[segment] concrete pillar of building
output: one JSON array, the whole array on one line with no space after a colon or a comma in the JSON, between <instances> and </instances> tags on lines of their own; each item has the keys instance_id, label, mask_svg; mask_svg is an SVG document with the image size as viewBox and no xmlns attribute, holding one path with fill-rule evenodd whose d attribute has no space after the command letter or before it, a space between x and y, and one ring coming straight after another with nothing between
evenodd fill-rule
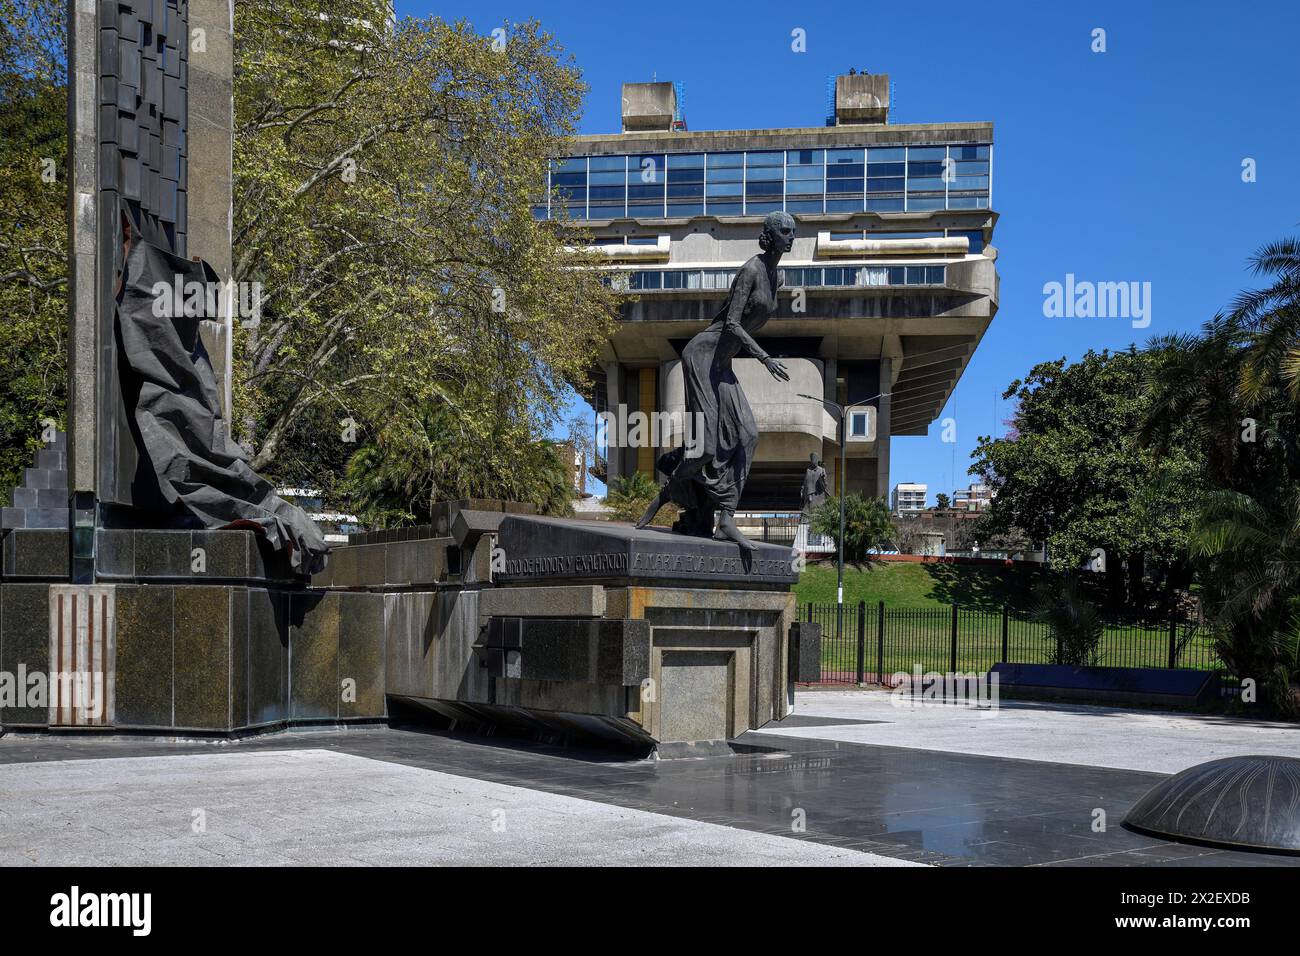
<instances>
[{"instance_id":1,"label":"concrete pillar of building","mask_svg":"<svg viewBox=\"0 0 1300 956\"><path fill-rule=\"evenodd\" d=\"M828 446L825 457L831 459L825 463L832 486L829 490L831 494L839 496L841 486L839 457L840 453L839 443L841 439L842 425L837 421L835 440ZM837 402L837 360L833 357L824 358L823 396L827 401Z\"/></svg>"},{"instance_id":2,"label":"concrete pillar of building","mask_svg":"<svg viewBox=\"0 0 1300 956\"><path fill-rule=\"evenodd\" d=\"M606 407L609 414L616 419L620 412L619 406L622 401L622 367L616 362L605 363L606 387ZM617 437L616 430L612 427L606 431L606 460L607 464L606 479L607 487L612 486L613 482L624 475L622 456L623 449L615 444Z\"/></svg>"},{"instance_id":3,"label":"concrete pillar of building","mask_svg":"<svg viewBox=\"0 0 1300 956\"><path fill-rule=\"evenodd\" d=\"M637 370L637 407L646 417L647 423L654 422L653 418L658 402L657 367L644 367ZM652 440L653 432L648 423L645 439L634 451L636 470L653 479L655 474L656 449Z\"/></svg>"},{"instance_id":4,"label":"concrete pillar of building","mask_svg":"<svg viewBox=\"0 0 1300 956\"><path fill-rule=\"evenodd\" d=\"M889 394L893 380L892 369L893 359L883 355L880 360L880 379L882 395L878 400L876 427L876 496L888 500L890 488L889 482L890 462L891 398Z\"/></svg>"}]
</instances>

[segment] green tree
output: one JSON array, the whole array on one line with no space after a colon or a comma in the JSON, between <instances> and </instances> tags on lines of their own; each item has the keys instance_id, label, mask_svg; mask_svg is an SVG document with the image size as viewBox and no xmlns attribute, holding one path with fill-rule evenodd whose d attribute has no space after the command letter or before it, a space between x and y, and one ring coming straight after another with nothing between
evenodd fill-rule
<instances>
[{"instance_id":1,"label":"green tree","mask_svg":"<svg viewBox=\"0 0 1300 956\"><path fill-rule=\"evenodd\" d=\"M1095 665L1104 626L1099 610L1086 596L1076 571L1054 575L1041 583L1036 592L1036 603L1030 616L1033 620L1048 627L1048 639L1052 644L1052 663L1075 666Z\"/></svg>"},{"instance_id":2,"label":"green tree","mask_svg":"<svg viewBox=\"0 0 1300 956\"><path fill-rule=\"evenodd\" d=\"M935 505L936 509L941 510L947 510L950 506L950 499L948 495L944 493L937 493Z\"/></svg>"},{"instance_id":3,"label":"green tree","mask_svg":"<svg viewBox=\"0 0 1300 956\"><path fill-rule=\"evenodd\" d=\"M573 130L584 89L575 66L535 23L505 24L505 43L475 32L468 23L408 18L389 22L384 0L266 0L236 5L234 278L263 285L261 322L239 330L236 402L244 438L255 448L254 466L285 480L307 471L327 492L368 487L356 478L376 456L399 470L407 458L418 473L383 487L412 486L407 505L431 494L511 496L544 483L549 461L535 445L558 421L569 389L585 387L594 351L612 330L617 300L594 267L595 258L570 253L563 229L533 218L548 160ZM319 444L340 434L344 419L355 422L356 446L324 453ZM362 453L344 480L339 459ZM445 434L429 435L435 421Z\"/></svg>"},{"instance_id":4,"label":"green tree","mask_svg":"<svg viewBox=\"0 0 1300 956\"><path fill-rule=\"evenodd\" d=\"M971 471L997 491L990 508L976 523L979 539L1022 532L1037 541L1047 540L1053 564L1069 570L1082 568L1099 550L1104 552L1107 601L1114 607L1140 608L1159 603L1166 610L1172 589L1189 585L1188 535L1201 478L1199 454L1184 431L1175 430L1163 452L1141 446L1137 436L1151 403L1144 376L1163 356L1131 349L1119 352L1089 352L1074 365L1063 359L1036 364L1025 379L1014 381L1002 396L1017 402L1012 431L1004 438L980 437Z\"/></svg>"},{"instance_id":5,"label":"green tree","mask_svg":"<svg viewBox=\"0 0 1300 956\"><path fill-rule=\"evenodd\" d=\"M640 519L653 499L658 497L661 488L656 481L639 470L613 480L607 491L606 504L616 520L634 522ZM658 526L670 526L677 518L680 510L671 503L661 508L652 523Z\"/></svg>"},{"instance_id":6,"label":"green tree","mask_svg":"<svg viewBox=\"0 0 1300 956\"><path fill-rule=\"evenodd\" d=\"M844 560L859 563L871 563L871 550L882 550L891 546L896 534L888 503L882 498L866 498L853 492L845 497L844 542ZM810 527L812 533L830 536L839 548L840 528L840 504L838 498L828 498L812 513Z\"/></svg>"},{"instance_id":7,"label":"green tree","mask_svg":"<svg viewBox=\"0 0 1300 956\"><path fill-rule=\"evenodd\" d=\"M1188 434L1201 451L1204 482L1208 488L1194 516L1189 544L1200 585L1206 621L1214 635L1217 652L1235 675L1257 681L1261 702L1279 716L1297 714L1297 652L1300 629L1300 445L1297 441L1300 405L1300 240L1290 239L1267 244L1252 259L1254 273L1272 278L1268 287L1239 295L1229 313L1215 316L1197 335L1169 336L1152 346L1160 360L1150 368L1149 385L1152 401L1141 432L1144 445L1159 454Z\"/></svg>"},{"instance_id":8,"label":"green tree","mask_svg":"<svg viewBox=\"0 0 1300 956\"><path fill-rule=\"evenodd\" d=\"M0 324L0 490L1 496L19 481L23 467L30 467L41 442L42 420L52 419L62 428L66 406L67 202L66 71L65 64L66 4L55 0L0 0L0 183Z\"/></svg>"},{"instance_id":9,"label":"green tree","mask_svg":"<svg viewBox=\"0 0 1300 956\"><path fill-rule=\"evenodd\" d=\"M429 521L434 503L463 498L499 498L531 504L542 514L571 515L573 490L568 466L555 442L516 436L514 461L503 463L486 441L476 442L462 430L475 424L457 416L448 405L433 405L415 426L407 417L395 418L382 426L349 460L341 490L365 523L385 527Z\"/></svg>"}]
</instances>

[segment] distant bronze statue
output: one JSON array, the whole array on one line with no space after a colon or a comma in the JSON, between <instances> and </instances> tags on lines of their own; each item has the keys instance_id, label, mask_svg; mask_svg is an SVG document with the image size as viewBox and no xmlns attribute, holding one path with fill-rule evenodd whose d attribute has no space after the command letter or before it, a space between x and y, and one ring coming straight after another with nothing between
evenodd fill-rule
<instances>
[{"instance_id":1,"label":"distant bronze statue","mask_svg":"<svg viewBox=\"0 0 1300 956\"><path fill-rule=\"evenodd\" d=\"M752 461L758 438L756 421L732 368L732 358L741 352L760 361L778 381L790 380L784 365L767 354L752 337L766 322L777 304L779 260L792 247L796 222L787 212L773 212L766 217L759 240L762 252L748 260L736 273L728 297L710 325L691 339L682 352L687 422L703 422L703 435L689 435L688 443L660 457L657 468L669 478L636 527L646 527L662 506L672 500L684 510L672 529L678 533L734 541L749 551L756 547L736 527L734 517ZM715 512L719 514L717 532L713 530Z\"/></svg>"},{"instance_id":2,"label":"distant bronze statue","mask_svg":"<svg viewBox=\"0 0 1300 956\"><path fill-rule=\"evenodd\" d=\"M820 461L819 456L815 453L811 453L809 466L805 473L801 490L801 521L810 521L813 512L827 499L826 472Z\"/></svg>"}]
</instances>

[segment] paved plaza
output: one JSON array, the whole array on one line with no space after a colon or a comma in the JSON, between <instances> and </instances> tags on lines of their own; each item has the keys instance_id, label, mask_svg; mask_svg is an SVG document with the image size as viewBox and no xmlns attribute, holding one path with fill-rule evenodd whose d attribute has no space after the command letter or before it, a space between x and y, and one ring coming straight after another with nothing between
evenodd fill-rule
<instances>
[{"instance_id":1,"label":"paved plaza","mask_svg":"<svg viewBox=\"0 0 1300 956\"><path fill-rule=\"evenodd\" d=\"M1112 865L1147 866L1295 865L1295 858L1180 845L1132 833L1119 825L1130 806L1166 773L1229 753L1297 754L1299 737L1286 725L1108 708L1006 703L991 717L956 707L901 708L876 691L800 692L796 713L779 726L745 736L736 755L659 761L631 759L616 753L411 729L300 730L229 742L148 738L9 735L0 744L0 865L566 864L643 865Z\"/></svg>"}]
</instances>

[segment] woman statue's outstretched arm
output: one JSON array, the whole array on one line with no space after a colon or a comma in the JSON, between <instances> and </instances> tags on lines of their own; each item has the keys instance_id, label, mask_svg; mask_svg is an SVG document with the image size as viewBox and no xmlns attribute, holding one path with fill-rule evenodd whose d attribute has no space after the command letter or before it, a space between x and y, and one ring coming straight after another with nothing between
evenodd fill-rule
<instances>
[{"instance_id":1,"label":"woman statue's outstretched arm","mask_svg":"<svg viewBox=\"0 0 1300 956\"><path fill-rule=\"evenodd\" d=\"M788 381L789 375L783 365L770 357L758 344L743 326L743 314L752 294L755 279L753 263L748 263L740 270L733 288L728 311L724 321L726 329L739 339L744 352L762 363L777 380Z\"/></svg>"}]
</instances>

